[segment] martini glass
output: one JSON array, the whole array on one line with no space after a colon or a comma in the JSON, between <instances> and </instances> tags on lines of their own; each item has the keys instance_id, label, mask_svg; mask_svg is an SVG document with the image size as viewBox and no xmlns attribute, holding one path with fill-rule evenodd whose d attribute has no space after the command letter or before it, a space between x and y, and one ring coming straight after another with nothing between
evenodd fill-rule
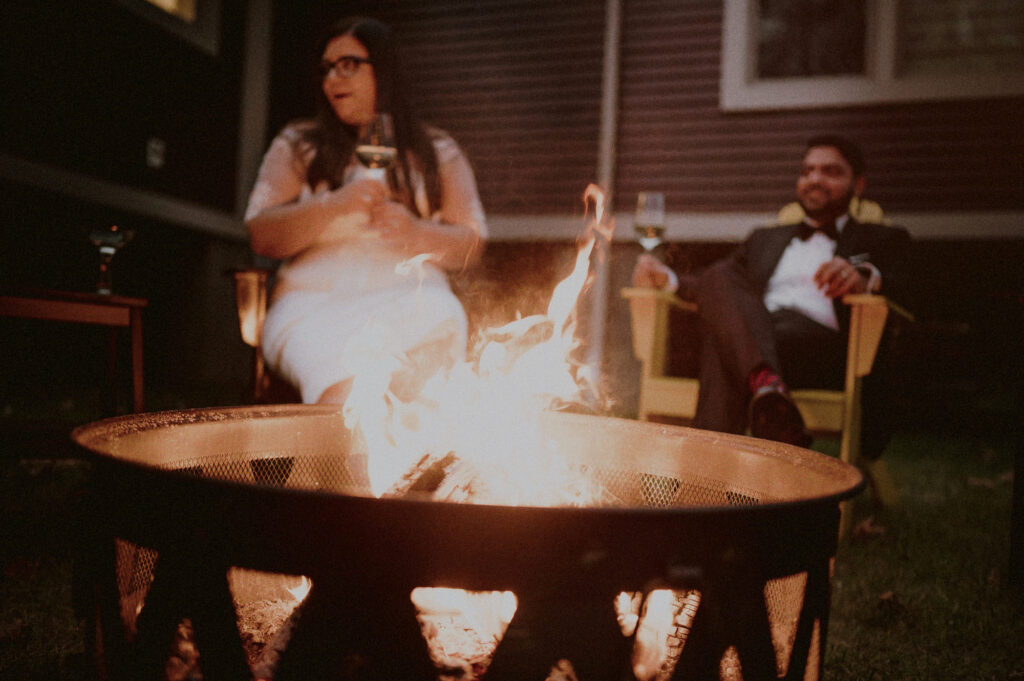
<instances>
[{"instance_id":1,"label":"martini glass","mask_svg":"<svg viewBox=\"0 0 1024 681\"><path fill-rule=\"evenodd\" d=\"M112 291L111 261L118 250L131 241L134 235L134 231L121 229L115 224L106 229L94 229L90 231L90 242L98 248L100 256L99 277L96 292L103 295L110 295Z\"/></svg>"}]
</instances>

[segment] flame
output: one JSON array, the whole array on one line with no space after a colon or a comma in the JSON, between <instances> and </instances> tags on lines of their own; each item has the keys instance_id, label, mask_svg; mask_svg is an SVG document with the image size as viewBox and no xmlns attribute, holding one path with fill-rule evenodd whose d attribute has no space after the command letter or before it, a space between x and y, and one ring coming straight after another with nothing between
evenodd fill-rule
<instances>
[{"instance_id":1,"label":"flame","mask_svg":"<svg viewBox=\"0 0 1024 681\"><path fill-rule=\"evenodd\" d=\"M638 681L648 681L654 679L668 655L667 639L674 629L673 619L674 613L673 606L674 592L666 589L658 589L650 592L645 602L643 615L640 619L636 634L636 644L633 655L633 672Z\"/></svg>"},{"instance_id":2,"label":"flame","mask_svg":"<svg viewBox=\"0 0 1024 681\"><path fill-rule=\"evenodd\" d=\"M374 495L402 495L418 473L440 466L442 483L431 491L434 499L510 505L586 505L602 500L603 491L579 470L573 469L541 431L539 416L545 411L582 404L598 394L588 367L576 359L581 343L576 337L576 312L580 297L592 280L591 265L598 237L610 240L615 224L604 222L604 194L593 183L584 191L584 206L594 214L581 237L572 271L554 287L545 313L526 316L484 331L467 361L452 361L442 355L443 339L400 356L387 353L389 329L370 325L353 342L362 360L343 411L346 423L366 457L370 486ZM433 661L441 668L485 667L514 616L518 602L512 592L470 592L460 589L424 587L410 593ZM635 636L632 667L639 681L666 679L681 649L699 603L699 593L655 590L648 593L620 593L614 604L623 636ZM419 255L400 264L395 272L422 281L429 255Z\"/></svg>"},{"instance_id":3,"label":"flame","mask_svg":"<svg viewBox=\"0 0 1024 681\"><path fill-rule=\"evenodd\" d=\"M301 575L299 584L293 587L287 587L286 589L293 597L297 604L301 603L307 596L312 586L312 581L308 578Z\"/></svg>"},{"instance_id":4,"label":"flame","mask_svg":"<svg viewBox=\"0 0 1024 681\"><path fill-rule=\"evenodd\" d=\"M362 361L342 412L355 444L365 454L370 485L373 495L400 495L411 474L431 466L446 466L441 487L433 491L433 498L510 505L579 505L591 503L602 493L593 481L569 465L540 430L540 415L545 411L583 403L599 392L588 380L591 374L576 357L581 342L575 337L577 302L591 280L590 263L597 238L610 239L615 225L604 223L604 195L596 185L589 185L584 194L585 207L594 206L594 215L582 236L572 272L555 286L545 313L526 316L484 331L466 361L453 361L431 343L400 356L386 353L388 329L370 325L352 342ZM416 588L411 594L434 661L441 667L485 652L489 657L513 618L517 603L512 592L469 592L458 589ZM476 638L470 654L442 634L443 630L474 631ZM423 280L423 266L430 256L421 255L400 264L396 272ZM454 618L459 626L447 624Z\"/></svg>"},{"instance_id":5,"label":"flame","mask_svg":"<svg viewBox=\"0 0 1024 681\"><path fill-rule=\"evenodd\" d=\"M638 592L629 593L627 592L620 592L615 599L614 605L621 632L626 637L632 636L635 632L639 621L642 598L642 593Z\"/></svg>"},{"instance_id":6,"label":"flame","mask_svg":"<svg viewBox=\"0 0 1024 681\"><path fill-rule=\"evenodd\" d=\"M632 658L632 666L636 681L664 681L670 677L687 639L701 599L701 592L694 590L684 591L664 589L654 589L645 595L641 592L620 592L614 602L619 625L624 636L635 636Z\"/></svg>"},{"instance_id":7,"label":"flame","mask_svg":"<svg viewBox=\"0 0 1024 681\"><path fill-rule=\"evenodd\" d=\"M423 264L433 259L432 254L419 254L400 263L396 268L396 272L401 275L405 275L416 274L420 281L422 281Z\"/></svg>"},{"instance_id":8,"label":"flame","mask_svg":"<svg viewBox=\"0 0 1024 681\"><path fill-rule=\"evenodd\" d=\"M453 452L475 483L471 501L517 505L584 504L594 492L591 485L568 467L537 427L529 427L543 411L587 402L587 396L598 393L588 381L590 374L574 357L581 343L575 336L577 302L590 280L590 262L597 236L609 238L615 226L603 224L604 197L597 185L590 185L584 194L585 205L594 204L594 216L584 234L572 272L554 288L545 314L529 315L483 332L468 361L451 361L429 344L401 356L386 353L388 329L370 324L352 342L361 359L361 369L353 378L352 388L344 407L345 422L366 454L370 487L376 496L385 495L419 462L435 460ZM430 256L420 255L402 263L395 271L422 279L422 267Z\"/></svg>"}]
</instances>

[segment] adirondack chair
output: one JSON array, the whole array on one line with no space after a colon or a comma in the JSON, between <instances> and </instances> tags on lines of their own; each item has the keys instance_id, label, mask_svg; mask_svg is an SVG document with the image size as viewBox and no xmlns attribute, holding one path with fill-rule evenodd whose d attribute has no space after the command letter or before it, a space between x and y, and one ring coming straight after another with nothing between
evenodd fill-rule
<instances>
[{"instance_id":1,"label":"adirondack chair","mask_svg":"<svg viewBox=\"0 0 1024 681\"><path fill-rule=\"evenodd\" d=\"M850 306L850 324L844 385L842 390L794 390L791 394L810 432L816 436L827 435L839 438L841 460L858 466L865 472L877 503L884 507L896 505L900 495L883 460L865 460L860 456L862 379L871 372L889 313L895 313L908 319L914 319L910 313L884 296L871 294L851 294L843 297L843 302ZM648 288L630 288L622 289L622 296L629 301L633 349L641 367L638 419L645 420L657 415L688 419L694 418L699 392L699 379L666 375L670 315L673 310L696 313L697 304L682 300L673 294ZM869 201L859 201L852 209L860 220L885 220L878 205ZM803 220L803 214L798 204L789 204L780 211L779 224L789 224ZM850 514L844 504L842 534L849 532Z\"/></svg>"}]
</instances>

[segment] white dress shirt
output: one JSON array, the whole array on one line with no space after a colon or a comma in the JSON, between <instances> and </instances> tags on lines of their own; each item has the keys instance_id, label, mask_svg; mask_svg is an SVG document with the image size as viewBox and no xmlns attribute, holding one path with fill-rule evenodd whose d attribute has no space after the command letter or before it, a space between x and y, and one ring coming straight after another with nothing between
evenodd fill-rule
<instances>
[{"instance_id":1,"label":"white dress shirt","mask_svg":"<svg viewBox=\"0 0 1024 681\"><path fill-rule=\"evenodd\" d=\"M764 304L771 313L782 308L791 308L827 327L838 330L838 322L832 302L814 282L814 276L820 266L833 258L837 243L821 231L817 231L805 241L795 236L784 251L768 284L764 296ZM846 214L837 219L836 228L840 233L848 218Z\"/></svg>"},{"instance_id":2,"label":"white dress shirt","mask_svg":"<svg viewBox=\"0 0 1024 681\"><path fill-rule=\"evenodd\" d=\"M791 308L827 327L838 330L838 322L832 300L814 283L814 275L820 266L834 257L836 242L819 230L805 241L795 235L784 251L768 284L763 298L766 308L773 312L782 308ZM854 256L849 260L868 279L867 292L878 292L881 287L882 275L875 266ZM663 289L673 293L678 289L679 281L674 271L666 269L668 279ZM840 234L849 218L848 214L836 219L836 229Z\"/></svg>"}]
</instances>

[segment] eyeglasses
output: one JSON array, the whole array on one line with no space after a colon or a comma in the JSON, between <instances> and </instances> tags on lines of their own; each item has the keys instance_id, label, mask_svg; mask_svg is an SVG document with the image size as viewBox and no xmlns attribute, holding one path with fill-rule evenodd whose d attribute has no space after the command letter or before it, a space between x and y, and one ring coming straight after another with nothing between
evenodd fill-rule
<instances>
[{"instance_id":1,"label":"eyeglasses","mask_svg":"<svg viewBox=\"0 0 1024 681\"><path fill-rule=\"evenodd\" d=\"M358 72L359 68L362 64L372 64L372 60L352 55L344 55L333 61L324 60L320 63L318 69L322 78L326 79L333 72L336 76L346 78L351 78Z\"/></svg>"}]
</instances>

